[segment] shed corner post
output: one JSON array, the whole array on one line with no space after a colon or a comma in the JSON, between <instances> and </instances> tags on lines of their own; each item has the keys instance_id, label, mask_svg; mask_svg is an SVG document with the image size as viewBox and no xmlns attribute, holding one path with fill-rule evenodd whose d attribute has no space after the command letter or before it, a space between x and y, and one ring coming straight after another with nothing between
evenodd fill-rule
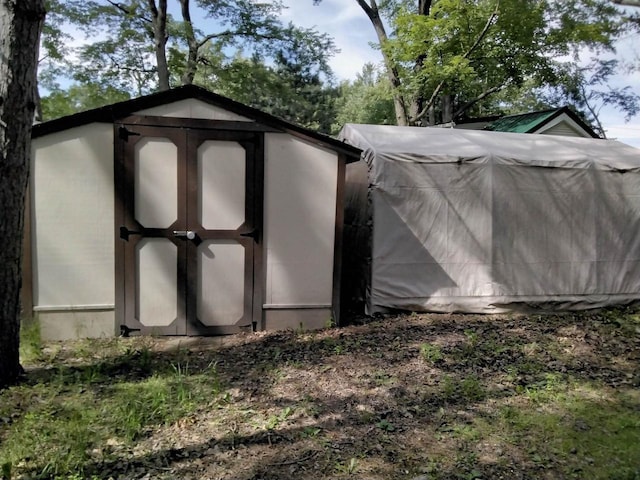
<instances>
[{"instance_id":1,"label":"shed corner post","mask_svg":"<svg viewBox=\"0 0 640 480\"><path fill-rule=\"evenodd\" d=\"M333 323L337 326L341 326L342 322L342 295L341 291L343 259L344 231L344 196L346 173L346 166L347 158L345 153L338 153L338 164L336 194L335 228L334 247L333 283L332 300L332 306L331 310Z\"/></svg>"},{"instance_id":2,"label":"shed corner post","mask_svg":"<svg viewBox=\"0 0 640 480\"><path fill-rule=\"evenodd\" d=\"M125 204L123 182L123 171L124 145L126 141L120 137L120 129L123 125L114 120L113 127L113 153L114 183L113 187L114 199L114 281L115 304L114 307L114 333L116 336L120 335L120 326L125 324L125 313L124 309L125 301L125 285L123 284L125 276L124 268L125 262L125 254L124 245L120 237L120 226L124 224L124 212Z\"/></svg>"}]
</instances>

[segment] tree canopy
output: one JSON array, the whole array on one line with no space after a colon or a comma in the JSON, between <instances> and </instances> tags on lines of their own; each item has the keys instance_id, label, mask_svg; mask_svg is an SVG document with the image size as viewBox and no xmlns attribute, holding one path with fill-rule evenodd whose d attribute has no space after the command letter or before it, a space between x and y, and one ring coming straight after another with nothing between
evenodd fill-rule
<instances>
[{"instance_id":1,"label":"tree canopy","mask_svg":"<svg viewBox=\"0 0 640 480\"><path fill-rule=\"evenodd\" d=\"M640 96L626 87L611 88L609 80L624 67L615 56L615 43L632 29L640 30L640 11L605 0L355 0L374 26L385 65L382 70L369 65L356 80L336 86L328 62L337 49L329 35L280 21L284 7L281 0L48 0L50 11L41 47L40 82L47 94L42 103L44 119L187 83L195 83L292 121L327 132L348 121L427 125L470 117L508 113L526 105L545 107L571 104L602 132L597 113L603 105L615 106L628 118L640 110ZM69 31L84 41L72 41Z\"/></svg>"},{"instance_id":2,"label":"tree canopy","mask_svg":"<svg viewBox=\"0 0 640 480\"><path fill-rule=\"evenodd\" d=\"M639 97L628 90L608 91L593 89L598 86L602 87L613 73L611 59L615 52L615 42L637 25L637 16L619 8L613 2L601 0L392 0L356 0L370 20L377 34L387 73L393 89L396 118L399 124L433 124L481 114L499 113L508 108L510 99L517 99L527 93L535 92L549 100L562 98L570 101L587 115L596 113L584 101L589 98L615 105L628 115L637 113ZM576 67L585 55L596 60L584 67ZM564 92L553 97L548 91Z\"/></svg>"},{"instance_id":3,"label":"tree canopy","mask_svg":"<svg viewBox=\"0 0 640 480\"><path fill-rule=\"evenodd\" d=\"M184 84L196 83L304 125L326 130L332 121L325 118L332 103L324 91L324 84L333 77L327 61L336 50L332 38L313 29L305 29L279 20L284 7L279 0L259 2L251 0L181 0L170 2L166 0L49 0L49 7L53 13L44 36L40 81L49 94L43 101L44 119L73 112L82 105L86 108ZM62 32L71 30L86 38L72 49L68 35ZM264 82L249 84L252 78Z\"/></svg>"}]
</instances>

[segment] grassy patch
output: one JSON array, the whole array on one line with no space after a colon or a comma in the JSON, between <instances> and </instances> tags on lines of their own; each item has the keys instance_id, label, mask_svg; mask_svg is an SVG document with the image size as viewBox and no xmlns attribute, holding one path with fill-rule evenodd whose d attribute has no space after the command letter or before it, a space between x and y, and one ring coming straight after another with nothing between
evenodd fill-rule
<instances>
[{"instance_id":1,"label":"grassy patch","mask_svg":"<svg viewBox=\"0 0 640 480\"><path fill-rule=\"evenodd\" d=\"M420 345L420 355L426 362L433 363L439 362L443 357L441 348L437 345L433 345L429 343L424 343Z\"/></svg>"},{"instance_id":2,"label":"grassy patch","mask_svg":"<svg viewBox=\"0 0 640 480\"><path fill-rule=\"evenodd\" d=\"M42 353L39 324L36 318L26 320L21 323L20 340L20 361L29 364L39 361L41 359Z\"/></svg>"},{"instance_id":3,"label":"grassy patch","mask_svg":"<svg viewBox=\"0 0 640 480\"><path fill-rule=\"evenodd\" d=\"M122 355L79 366L57 365L35 375L35 383L16 386L0 393L0 462L5 476L10 478L9 471L32 471L36 477L47 478L70 473L89 473L101 462L118 456L118 450L125 449L157 427L170 424L204 406L208 406L217 398L221 389L214 364L206 368L191 368L188 363L154 360L147 348L127 348ZM87 340L79 343L74 359L84 358ZM93 354L100 349L101 343L93 340Z\"/></svg>"}]
</instances>

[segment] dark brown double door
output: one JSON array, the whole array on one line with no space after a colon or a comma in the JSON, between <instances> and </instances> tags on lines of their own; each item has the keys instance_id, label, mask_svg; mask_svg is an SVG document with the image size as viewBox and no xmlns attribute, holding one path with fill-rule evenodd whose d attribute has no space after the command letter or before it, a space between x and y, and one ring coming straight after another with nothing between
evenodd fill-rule
<instances>
[{"instance_id":1,"label":"dark brown double door","mask_svg":"<svg viewBox=\"0 0 640 480\"><path fill-rule=\"evenodd\" d=\"M126 326L146 333L164 335L224 334L250 328L254 319L254 306L258 300L254 287L255 261L259 239L260 217L258 208L258 193L262 184L261 133L197 128L182 125L158 126L146 118L139 121L115 125L120 154L116 158L117 211L116 222L118 240L116 277L117 298L116 314Z\"/></svg>"}]
</instances>

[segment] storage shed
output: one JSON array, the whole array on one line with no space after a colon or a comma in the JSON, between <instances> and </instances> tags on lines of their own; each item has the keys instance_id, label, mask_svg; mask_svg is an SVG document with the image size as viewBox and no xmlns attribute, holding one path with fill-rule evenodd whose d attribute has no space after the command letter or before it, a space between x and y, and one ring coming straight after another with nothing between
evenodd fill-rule
<instances>
[{"instance_id":1,"label":"storage shed","mask_svg":"<svg viewBox=\"0 0 640 480\"><path fill-rule=\"evenodd\" d=\"M122 328L163 335L223 334L252 329L316 328L339 320L344 176L346 164L359 158L358 149L194 86L185 86L36 125L33 130L31 183L27 212L23 306L38 316L43 337L51 339L115 335Z\"/></svg>"},{"instance_id":2,"label":"storage shed","mask_svg":"<svg viewBox=\"0 0 640 480\"><path fill-rule=\"evenodd\" d=\"M364 300L369 314L392 309L445 312L498 312L520 309L579 309L634 302L640 299L640 150L618 142L606 140L451 129L361 125L346 125L340 136L363 151L363 161L347 166L345 248L352 253L345 271L351 275L343 284L356 286L355 299Z\"/></svg>"}]
</instances>

